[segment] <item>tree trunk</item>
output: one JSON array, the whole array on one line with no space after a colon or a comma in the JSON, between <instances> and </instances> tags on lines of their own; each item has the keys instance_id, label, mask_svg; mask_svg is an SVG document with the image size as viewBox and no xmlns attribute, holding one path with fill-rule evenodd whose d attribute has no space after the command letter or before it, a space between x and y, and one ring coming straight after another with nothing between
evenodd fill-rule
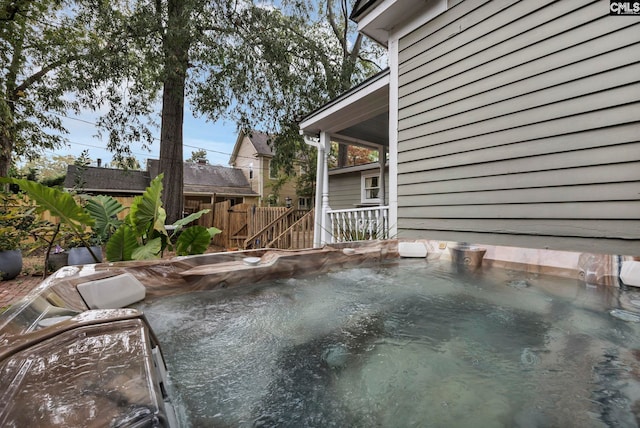
<instances>
[{"instance_id":1,"label":"tree trunk","mask_svg":"<svg viewBox=\"0 0 640 428\"><path fill-rule=\"evenodd\" d=\"M188 33L189 17L187 2L183 0L169 0L167 4L168 17L167 28L164 39L165 71L163 90L163 100L161 120L161 135L159 169L164 175L163 185L164 189L163 199L167 217L166 223L170 224L183 217L183 134L184 108L186 73L188 65L188 53L190 45L190 38Z\"/></svg>"},{"instance_id":2,"label":"tree trunk","mask_svg":"<svg viewBox=\"0 0 640 428\"><path fill-rule=\"evenodd\" d=\"M184 79L167 78L164 83L161 131L161 137L159 167L160 172L164 173L163 188L164 186L163 201L167 216L167 223L171 224L182 217L183 203L183 126L184 104Z\"/></svg>"},{"instance_id":3,"label":"tree trunk","mask_svg":"<svg viewBox=\"0 0 640 428\"><path fill-rule=\"evenodd\" d=\"M343 167L347 166L348 162L348 145L344 144L338 144L338 148L337 165L339 167Z\"/></svg>"},{"instance_id":4,"label":"tree trunk","mask_svg":"<svg viewBox=\"0 0 640 428\"><path fill-rule=\"evenodd\" d=\"M7 177L11 163L11 154L13 149L11 140L5 132L1 132L0 135L0 177Z\"/></svg>"},{"instance_id":5,"label":"tree trunk","mask_svg":"<svg viewBox=\"0 0 640 428\"><path fill-rule=\"evenodd\" d=\"M11 53L12 57L5 78L5 93L3 94L6 99L0 101L5 106L0 106L0 177L7 177L12 164L16 136L15 119L16 103L18 99L17 89L18 71L23 61L24 35L26 31L26 24L22 19L19 24L20 28L17 37L11 42L13 49Z\"/></svg>"}]
</instances>

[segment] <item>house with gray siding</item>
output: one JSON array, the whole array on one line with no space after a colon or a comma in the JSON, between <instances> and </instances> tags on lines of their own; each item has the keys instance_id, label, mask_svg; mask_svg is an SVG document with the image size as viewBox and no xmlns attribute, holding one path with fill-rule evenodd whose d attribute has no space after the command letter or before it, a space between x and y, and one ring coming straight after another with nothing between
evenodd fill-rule
<instances>
[{"instance_id":1,"label":"house with gray siding","mask_svg":"<svg viewBox=\"0 0 640 428\"><path fill-rule=\"evenodd\" d=\"M330 173L325 165L331 140L388 149L388 178L380 167L384 183L381 189L392 235L400 237L611 254L640 255L640 16L610 16L609 2L580 0L547 1L423 0L359 0L351 14L360 31L388 48L389 68L305 117L300 126L307 142L318 148L317 244L330 240L327 212L349 204L334 194L342 177Z\"/></svg>"}]
</instances>

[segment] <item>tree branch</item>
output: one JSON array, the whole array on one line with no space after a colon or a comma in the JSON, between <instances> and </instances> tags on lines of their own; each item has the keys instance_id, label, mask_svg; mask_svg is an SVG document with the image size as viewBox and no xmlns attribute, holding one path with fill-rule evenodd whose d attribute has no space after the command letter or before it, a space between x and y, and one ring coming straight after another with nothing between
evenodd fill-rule
<instances>
[{"instance_id":1,"label":"tree branch","mask_svg":"<svg viewBox=\"0 0 640 428\"><path fill-rule=\"evenodd\" d=\"M340 31L337 24L335 16L333 10L333 0L327 0L327 16L331 27L334 34L339 41L343 49L343 53L347 52L347 48L346 39Z\"/></svg>"},{"instance_id":2,"label":"tree branch","mask_svg":"<svg viewBox=\"0 0 640 428\"><path fill-rule=\"evenodd\" d=\"M66 58L54 62L44 67L39 71L35 73L30 76L22 83L14 89L14 93L23 92L35 83L39 81L48 73L63 64L74 60L76 58Z\"/></svg>"}]
</instances>

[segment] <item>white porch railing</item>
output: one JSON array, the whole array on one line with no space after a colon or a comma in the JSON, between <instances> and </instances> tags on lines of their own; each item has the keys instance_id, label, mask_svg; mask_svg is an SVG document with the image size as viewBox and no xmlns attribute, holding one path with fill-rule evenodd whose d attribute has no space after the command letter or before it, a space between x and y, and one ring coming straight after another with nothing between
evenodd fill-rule
<instances>
[{"instance_id":1,"label":"white porch railing","mask_svg":"<svg viewBox=\"0 0 640 428\"><path fill-rule=\"evenodd\" d=\"M329 224L328 230L331 235L332 243L346 242L351 241L366 240L389 239L389 206L372 207L351 209L335 210L328 210L327 213Z\"/></svg>"}]
</instances>

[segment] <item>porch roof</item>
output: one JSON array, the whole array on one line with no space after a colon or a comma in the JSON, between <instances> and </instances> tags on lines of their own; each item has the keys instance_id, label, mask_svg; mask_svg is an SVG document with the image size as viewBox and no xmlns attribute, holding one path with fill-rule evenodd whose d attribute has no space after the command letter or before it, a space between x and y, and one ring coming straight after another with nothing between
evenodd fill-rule
<instances>
[{"instance_id":1,"label":"porch roof","mask_svg":"<svg viewBox=\"0 0 640 428\"><path fill-rule=\"evenodd\" d=\"M300 124L300 128L304 134L316 135L323 131L330 134L333 141L366 145L370 144L388 147L389 127L389 69L386 69L341 95L305 117Z\"/></svg>"}]
</instances>

